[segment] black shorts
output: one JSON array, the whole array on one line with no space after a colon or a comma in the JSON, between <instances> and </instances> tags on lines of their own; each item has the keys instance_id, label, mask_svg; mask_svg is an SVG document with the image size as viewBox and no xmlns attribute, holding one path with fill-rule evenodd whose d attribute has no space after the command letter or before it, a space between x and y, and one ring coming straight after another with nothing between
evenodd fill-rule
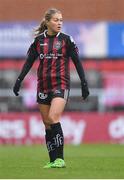
<instances>
[{"instance_id":1,"label":"black shorts","mask_svg":"<svg viewBox=\"0 0 124 180\"><path fill-rule=\"evenodd\" d=\"M53 98L58 97L60 97L66 100L68 100L69 94L69 90L68 89L62 90L63 89L59 90L56 90L52 92L45 93L41 92L37 92L37 102L40 104L45 104L50 105Z\"/></svg>"}]
</instances>

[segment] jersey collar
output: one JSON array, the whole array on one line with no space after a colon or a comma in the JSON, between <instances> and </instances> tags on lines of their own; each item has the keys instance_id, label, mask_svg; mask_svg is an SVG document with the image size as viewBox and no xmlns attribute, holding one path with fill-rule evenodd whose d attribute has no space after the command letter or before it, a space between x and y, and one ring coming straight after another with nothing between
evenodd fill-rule
<instances>
[{"instance_id":1,"label":"jersey collar","mask_svg":"<svg viewBox=\"0 0 124 180\"><path fill-rule=\"evenodd\" d=\"M44 33L44 37L58 37L60 33L59 31L56 35L51 36L49 35L47 35L47 30L45 30Z\"/></svg>"}]
</instances>

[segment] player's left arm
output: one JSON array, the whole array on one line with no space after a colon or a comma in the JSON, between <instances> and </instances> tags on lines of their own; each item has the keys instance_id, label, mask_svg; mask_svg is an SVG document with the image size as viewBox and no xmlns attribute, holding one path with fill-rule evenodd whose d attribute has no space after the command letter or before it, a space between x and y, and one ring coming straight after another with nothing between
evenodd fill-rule
<instances>
[{"instance_id":1,"label":"player's left arm","mask_svg":"<svg viewBox=\"0 0 124 180\"><path fill-rule=\"evenodd\" d=\"M85 74L84 69L79 58L79 52L77 47L73 39L71 38L70 38L68 43L69 47L69 51L67 52L69 52L69 56L70 56L75 66L78 73L79 77L81 81L81 85L82 95L83 99L86 99L89 95L89 91L87 81L85 77Z\"/></svg>"}]
</instances>

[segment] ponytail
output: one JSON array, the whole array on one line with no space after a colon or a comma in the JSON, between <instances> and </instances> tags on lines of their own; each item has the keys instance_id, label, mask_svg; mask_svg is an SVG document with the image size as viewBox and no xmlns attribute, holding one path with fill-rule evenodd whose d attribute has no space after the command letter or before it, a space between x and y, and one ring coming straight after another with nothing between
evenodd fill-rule
<instances>
[{"instance_id":1,"label":"ponytail","mask_svg":"<svg viewBox=\"0 0 124 180\"><path fill-rule=\"evenodd\" d=\"M34 32L35 36L37 36L44 32L47 28L46 21L48 21L49 22L52 17L53 14L58 13L62 13L60 11L54 8L50 8L52 9L48 9L45 13L44 18L41 22L39 26L36 28Z\"/></svg>"},{"instance_id":2,"label":"ponytail","mask_svg":"<svg viewBox=\"0 0 124 180\"><path fill-rule=\"evenodd\" d=\"M34 32L36 37L37 36L44 32L47 28L45 20L43 19L40 24L35 30Z\"/></svg>"}]
</instances>

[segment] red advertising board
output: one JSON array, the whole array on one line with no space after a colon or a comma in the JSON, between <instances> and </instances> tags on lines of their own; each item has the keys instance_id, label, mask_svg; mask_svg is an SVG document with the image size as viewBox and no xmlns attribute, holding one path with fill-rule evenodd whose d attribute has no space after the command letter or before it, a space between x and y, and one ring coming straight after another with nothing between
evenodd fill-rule
<instances>
[{"instance_id":1,"label":"red advertising board","mask_svg":"<svg viewBox=\"0 0 124 180\"><path fill-rule=\"evenodd\" d=\"M105 105L103 106L110 107L115 106L119 106L124 105L124 73L122 72L115 73L113 72L106 73L108 72L104 73L103 74L103 78L102 76L103 82L103 88L104 92L101 97L101 103Z\"/></svg>"},{"instance_id":2,"label":"red advertising board","mask_svg":"<svg viewBox=\"0 0 124 180\"><path fill-rule=\"evenodd\" d=\"M69 113L64 113L61 119L62 127L64 132L65 140L66 143L76 144L87 143L124 143L124 113L91 113L71 112L67 112ZM45 133L43 124L39 113L1 113L0 116L0 144L39 144L44 143L44 135Z\"/></svg>"}]
</instances>

